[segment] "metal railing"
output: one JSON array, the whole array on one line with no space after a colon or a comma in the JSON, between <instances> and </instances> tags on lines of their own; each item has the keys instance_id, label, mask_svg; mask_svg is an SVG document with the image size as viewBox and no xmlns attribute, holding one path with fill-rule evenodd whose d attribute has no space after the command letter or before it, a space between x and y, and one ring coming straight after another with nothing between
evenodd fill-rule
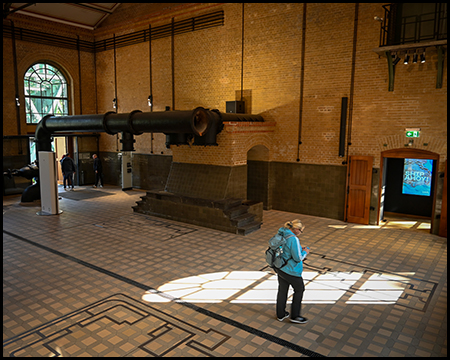
<instances>
[{"instance_id":1,"label":"metal railing","mask_svg":"<svg viewBox=\"0 0 450 360\"><path fill-rule=\"evenodd\" d=\"M426 41L443 40L447 39L447 3L436 3L434 11L415 15L405 16L401 16L401 9L402 3L392 3L394 4L383 5L384 15L381 25L380 34L380 46L399 45L411 43L418 43Z\"/></svg>"},{"instance_id":2,"label":"metal railing","mask_svg":"<svg viewBox=\"0 0 450 360\"><path fill-rule=\"evenodd\" d=\"M224 25L224 11L220 10L212 13L176 22L170 24L160 26L149 29L147 29L116 37L98 41L95 41L94 46L96 52L113 49L115 45L116 49L117 48L143 42L149 41L150 37L153 40L171 36L172 34L177 35L185 33L204 29Z\"/></svg>"},{"instance_id":3,"label":"metal railing","mask_svg":"<svg viewBox=\"0 0 450 360\"><path fill-rule=\"evenodd\" d=\"M224 25L224 10L214 12L175 22L170 24L159 26L149 29L145 29L128 34L96 41L81 40L76 38L50 34L34 30L30 30L18 27L13 27L8 24L3 23L3 36L11 38L14 34L16 40L20 40L66 48L89 52L98 52L131 45L157 39L185 33Z\"/></svg>"}]
</instances>

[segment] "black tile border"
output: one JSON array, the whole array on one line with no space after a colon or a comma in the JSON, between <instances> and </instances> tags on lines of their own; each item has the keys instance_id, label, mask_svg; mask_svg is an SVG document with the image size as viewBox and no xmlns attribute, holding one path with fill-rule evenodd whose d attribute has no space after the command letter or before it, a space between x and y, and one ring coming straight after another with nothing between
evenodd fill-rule
<instances>
[{"instance_id":1,"label":"black tile border","mask_svg":"<svg viewBox=\"0 0 450 360\"><path fill-rule=\"evenodd\" d=\"M260 337L304 355L312 357L324 357L324 355L318 353L293 343L254 328L205 309L191 303L189 303L164 293L154 288L100 267L56 250L5 230L3 230L3 233L22 241L54 254L112 277L146 291L150 291L164 297L168 298L172 301L185 306L195 311L245 331L249 333ZM13 339L22 335L20 334L4 341L2 343L9 342Z\"/></svg>"}]
</instances>

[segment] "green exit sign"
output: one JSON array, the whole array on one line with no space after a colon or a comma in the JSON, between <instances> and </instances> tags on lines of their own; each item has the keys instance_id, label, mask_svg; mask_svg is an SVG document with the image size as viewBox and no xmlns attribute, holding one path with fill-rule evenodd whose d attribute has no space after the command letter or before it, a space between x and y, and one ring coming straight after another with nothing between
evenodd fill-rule
<instances>
[{"instance_id":1,"label":"green exit sign","mask_svg":"<svg viewBox=\"0 0 450 360\"><path fill-rule=\"evenodd\" d=\"M409 138L418 138L420 135L420 130L416 129L418 130L406 130L406 137Z\"/></svg>"}]
</instances>

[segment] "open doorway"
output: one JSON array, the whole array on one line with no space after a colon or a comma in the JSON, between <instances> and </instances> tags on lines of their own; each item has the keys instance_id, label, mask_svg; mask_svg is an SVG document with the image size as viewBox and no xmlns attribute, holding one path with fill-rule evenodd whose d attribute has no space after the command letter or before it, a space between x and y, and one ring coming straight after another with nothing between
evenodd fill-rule
<instances>
[{"instance_id":1,"label":"open doorway","mask_svg":"<svg viewBox=\"0 0 450 360\"><path fill-rule=\"evenodd\" d=\"M432 232L436 198L436 180L439 161L439 155L428 151L416 149L394 149L381 153L378 224L382 225L387 223L398 224L402 227L430 229L427 232Z\"/></svg>"},{"instance_id":2,"label":"open doorway","mask_svg":"<svg viewBox=\"0 0 450 360\"><path fill-rule=\"evenodd\" d=\"M248 151L247 156L247 199L256 202L262 202L264 210L270 210L271 208L270 184L269 179L270 179L269 172L269 149L263 145L256 145Z\"/></svg>"},{"instance_id":3,"label":"open doorway","mask_svg":"<svg viewBox=\"0 0 450 360\"><path fill-rule=\"evenodd\" d=\"M60 160L62 159L63 155L69 152L68 147L69 142L67 136L54 136L54 140L51 144L53 153L54 151L57 162L57 180L58 184L63 184L63 177L61 169ZM36 159L36 145L34 141L34 136L29 139L30 143L30 163L34 163ZM73 150L73 145L72 148Z\"/></svg>"},{"instance_id":4,"label":"open doorway","mask_svg":"<svg viewBox=\"0 0 450 360\"><path fill-rule=\"evenodd\" d=\"M61 169L61 164L60 160L62 159L64 154L67 154L66 137L54 137L54 150L57 162L57 180L58 184L63 184L63 177Z\"/></svg>"}]
</instances>

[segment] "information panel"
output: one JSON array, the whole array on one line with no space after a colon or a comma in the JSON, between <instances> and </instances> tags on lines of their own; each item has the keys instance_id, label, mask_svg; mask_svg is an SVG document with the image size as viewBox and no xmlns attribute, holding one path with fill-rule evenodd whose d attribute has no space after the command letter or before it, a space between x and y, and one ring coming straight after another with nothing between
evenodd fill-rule
<instances>
[{"instance_id":1,"label":"information panel","mask_svg":"<svg viewBox=\"0 0 450 360\"><path fill-rule=\"evenodd\" d=\"M403 177L402 192L403 194L425 196L431 196L431 186L433 166L433 160L429 159L404 159Z\"/></svg>"}]
</instances>

